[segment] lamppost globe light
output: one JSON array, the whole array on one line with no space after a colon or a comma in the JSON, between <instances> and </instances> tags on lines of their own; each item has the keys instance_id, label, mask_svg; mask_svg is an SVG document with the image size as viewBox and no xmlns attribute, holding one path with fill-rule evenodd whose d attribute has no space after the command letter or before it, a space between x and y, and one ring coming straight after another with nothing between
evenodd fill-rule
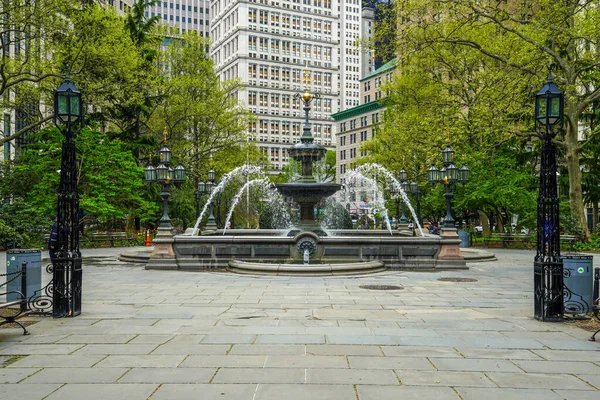
<instances>
[{"instance_id":1,"label":"lamppost globe light","mask_svg":"<svg viewBox=\"0 0 600 400\"><path fill-rule=\"evenodd\" d=\"M164 165L169 166L171 161L171 152L167 145L165 143L162 148L159 151L159 162Z\"/></svg>"},{"instance_id":2,"label":"lamppost globe light","mask_svg":"<svg viewBox=\"0 0 600 400\"><path fill-rule=\"evenodd\" d=\"M215 177L215 170L214 172L213 168L209 168L211 169L208 172L208 180L213 183L214 183Z\"/></svg>"},{"instance_id":3,"label":"lamppost globe light","mask_svg":"<svg viewBox=\"0 0 600 400\"><path fill-rule=\"evenodd\" d=\"M449 183L456 183L458 179L458 173L459 169L452 163L450 163L446 169Z\"/></svg>"},{"instance_id":4,"label":"lamppost globe light","mask_svg":"<svg viewBox=\"0 0 600 400\"><path fill-rule=\"evenodd\" d=\"M428 182L433 185L439 182L440 180L440 172L438 168L434 165L431 165L427 172L428 178Z\"/></svg>"},{"instance_id":5,"label":"lamppost globe light","mask_svg":"<svg viewBox=\"0 0 600 400\"><path fill-rule=\"evenodd\" d=\"M470 178L470 171L468 167L463 163L459 171L459 179L460 183L464 183L463 184L468 182Z\"/></svg>"},{"instance_id":6,"label":"lamppost globe light","mask_svg":"<svg viewBox=\"0 0 600 400\"><path fill-rule=\"evenodd\" d=\"M186 171L182 164L180 163L179 163L174 170L174 183L184 183L186 178Z\"/></svg>"},{"instance_id":7,"label":"lamppost globe light","mask_svg":"<svg viewBox=\"0 0 600 400\"><path fill-rule=\"evenodd\" d=\"M418 190L418 184L414 181L410 183L410 193L413 194L417 194Z\"/></svg>"},{"instance_id":8,"label":"lamppost globe light","mask_svg":"<svg viewBox=\"0 0 600 400\"><path fill-rule=\"evenodd\" d=\"M445 149L442 152L442 160L444 165L447 165L453 162L454 156L454 152L451 147L450 145L447 145Z\"/></svg>"},{"instance_id":9,"label":"lamppost globe light","mask_svg":"<svg viewBox=\"0 0 600 400\"><path fill-rule=\"evenodd\" d=\"M70 79L67 72L65 79L61 84L54 92L54 116L53 120L55 125L59 128L64 135L72 138L83 125L83 115L82 96L80 91Z\"/></svg>"},{"instance_id":10,"label":"lamppost globe light","mask_svg":"<svg viewBox=\"0 0 600 400\"><path fill-rule=\"evenodd\" d=\"M160 184L165 184L167 181L169 177L169 168L164 164L159 164L156 168L156 182Z\"/></svg>"},{"instance_id":11,"label":"lamppost globe light","mask_svg":"<svg viewBox=\"0 0 600 400\"><path fill-rule=\"evenodd\" d=\"M405 169L404 168L400 171L399 176L400 181L407 181L408 177L408 175Z\"/></svg>"},{"instance_id":12,"label":"lamppost globe light","mask_svg":"<svg viewBox=\"0 0 600 400\"><path fill-rule=\"evenodd\" d=\"M553 81L552 73L550 72L548 76L547 81L536 95L535 110L535 114L536 122L543 126L554 126L562 121L564 113L564 95Z\"/></svg>"},{"instance_id":13,"label":"lamppost globe light","mask_svg":"<svg viewBox=\"0 0 600 400\"><path fill-rule=\"evenodd\" d=\"M144 173L145 171L145 178L146 182L151 183L152 183L156 182L157 176L156 169L151 163L147 163L149 164L145 167Z\"/></svg>"},{"instance_id":14,"label":"lamppost globe light","mask_svg":"<svg viewBox=\"0 0 600 400\"><path fill-rule=\"evenodd\" d=\"M214 183L210 180L207 182L206 183L206 192L207 194L211 194L213 190Z\"/></svg>"},{"instance_id":15,"label":"lamppost globe light","mask_svg":"<svg viewBox=\"0 0 600 400\"><path fill-rule=\"evenodd\" d=\"M203 181L199 181L197 187L197 192L200 193L201 196L205 194L205 183Z\"/></svg>"}]
</instances>

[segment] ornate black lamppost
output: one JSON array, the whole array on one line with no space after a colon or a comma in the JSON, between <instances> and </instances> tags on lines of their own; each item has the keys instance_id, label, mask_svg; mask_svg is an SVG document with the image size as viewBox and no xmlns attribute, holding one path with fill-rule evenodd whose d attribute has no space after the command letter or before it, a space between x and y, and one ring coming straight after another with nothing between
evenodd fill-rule
<instances>
[{"instance_id":1,"label":"ornate black lamppost","mask_svg":"<svg viewBox=\"0 0 600 400\"><path fill-rule=\"evenodd\" d=\"M409 184L409 191L411 195L415 196L415 197L417 201L417 209L416 211L419 224L422 225L421 212L421 206L420 202L421 202L422 193L418 186L418 184L414 181ZM416 230L416 225L415 228Z\"/></svg>"},{"instance_id":2,"label":"ornate black lamppost","mask_svg":"<svg viewBox=\"0 0 600 400\"><path fill-rule=\"evenodd\" d=\"M68 70L65 79L54 92L54 123L65 137L62 147L62 154L59 191L57 207L57 240L53 268L53 308L52 313L54 318L65 317L75 317L81 313L82 261L79 245L79 205L76 158L76 146L73 140L83 125L83 110L81 93L70 79Z\"/></svg>"},{"instance_id":3,"label":"ornate black lamppost","mask_svg":"<svg viewBox=\"0 0 600 400\"><path fill-rule=\"evenodd\" d=\"M405 213L405 203L403 198L402 198L400 189L398 187L392 186L391 190L391 194L395 196L396 204L396 229L398 229L399 225L404 225L408 223ZM408 175L404 168L399 172L399 183L402 190L406 193L408 193L409 185L407 181ZM399 207L400 201L402 204L402 213L400 217Z\"/></svg>"},{"instance_id":4,"label":"ornate black lamppost","mask_svg":"<svg viewBox=\"0 0 600 400\"><path fill-rule=\"evenodd\" d=\"M159 164L156 168L149 162L145 169L145 180L149 183L157 183L162 185L161 197L163 200L163 214L159 223L159 236L163 237L172 235L172 227L168 213L168 200L170 196L170 188L171 184L180 184L186 181L186 170L180 162L174 169L170 167L171 161L171 152L166 143L166 134L162 149L159 150Z\"/></svg>"},{"instance_id":5,"label":"ornate black lamppost","mask_svg":"<svg viewBox=\"0 0 600 400\"><path fill-rule=\"evenodd\" d=\"M564 113L564 95L553 81L552 73L549 73L548 80L536 95L535 112L535 124L538 135L543 142L540 170L540 181L537 212L537 250L534 262L534 318L544 321L563 321L563 265L560 255L559 202L557 183L556 145L552 141L562 126Z\"/></svg>"},{"instance_id":6,"label":"ornate black lamppost","mask_svg":"<svg viewBox=\"0 0 600 400\"><path fill-rule=\"evenodd\" d=\"M202 196L206 194L210 196L215 186L215 171L211 168L208 172L208 181L205 183L202 181L198 183L197 192ZM206 227L208 229L218 229L216 224L215 219L213 212L213 202L210 203L209 215Z\"/></svg>"},{"instance_id":7,"label":"ornate black lamppost","mask_svg":"<svg viewBox=\"0 0 600 400\"><path fill-rule=\"evenodd\" d=\"M450 145L448 145L442 152L443 169L439 170L433 163L428 172L428 181L433 185L440 183L444 184L446 189L444 197L446 198L446 215L444 219L444 228L455 228L455 222L452 216L451 202L454 196L453 191L453 186L457 183L465 184L469 181L470 171L464 163L461 168L456 167L453 161L454 153Z\"/></svg>"}]
</instances>

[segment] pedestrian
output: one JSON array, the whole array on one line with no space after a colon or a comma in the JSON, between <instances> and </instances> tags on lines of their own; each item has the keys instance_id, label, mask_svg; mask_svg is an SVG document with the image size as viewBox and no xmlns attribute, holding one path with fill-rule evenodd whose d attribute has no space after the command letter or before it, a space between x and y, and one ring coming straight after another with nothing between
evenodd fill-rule
<instances>
[{"instance_id":1,"label":"pedestrian","mask_svg":"<svg viewBox=\"0 0 600 400\"><path fill-rule=\"evenodd\" d=\"M431 232L431 234L433 234L437 235L439 230L437 225L436 225Z\"/></svg>"},{"instance_id":2,"label":"pedestrian","mask_svg":"<svg viewBox=\"0 0 600 400\"><path fill-rule=\"evenodd\" d=\"M53 265L54 265L54 260L55 254L57 250L57 245L58 227L58 223L59 222L55 221L52 227L50 235L48 242L48 248L50 260Z\"/></svg>"}]
</instances>

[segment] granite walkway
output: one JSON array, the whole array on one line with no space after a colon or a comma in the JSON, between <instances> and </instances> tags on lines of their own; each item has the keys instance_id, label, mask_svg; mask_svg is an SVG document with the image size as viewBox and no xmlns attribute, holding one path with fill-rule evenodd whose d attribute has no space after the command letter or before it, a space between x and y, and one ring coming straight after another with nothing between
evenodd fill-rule
<instances>
[{"instance_id":1,"label":"granite walkway","mask_svg":"<svg viewBox=\"0 0 600 400\"><path fill-rule=\"evenodd\" d=\"M437 273L398 272L366 277L331 277L307 278L239 276L221 272L197 273L146 271L141 267L116 261L117 251L107 249L84 253L83 315L72 319L37 318L29 337L21 336L19 329L0 329L0 399L14 399L152 399L224 399L247 400L293 399L370 400L392 399L447 400L541 399L596 400L600 398L600 344L586 341L590 334L568 323L542 323L532 319L532 251L497 250L498 261L470 264L471 270ZM398 285L404 289L383 291L364 289L360 285ZM441 277L469 277L478 281L461 283L437 281ZM0 273L6 263L0 253Z\"/></svg>"}]
</instances>

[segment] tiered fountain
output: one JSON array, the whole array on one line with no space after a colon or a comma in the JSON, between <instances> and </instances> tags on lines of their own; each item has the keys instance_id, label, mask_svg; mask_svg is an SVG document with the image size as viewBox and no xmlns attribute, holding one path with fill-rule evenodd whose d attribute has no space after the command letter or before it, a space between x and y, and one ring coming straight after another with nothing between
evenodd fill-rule
<instances>
[{"instance_id":1,"label":"tiered fountain","mask_svg":"<svg viewBox=\"0 0 600 400\"><path fill-rule=\"evenodd\" d=\"M313 164L325 155L327 149L314 143L309 120L310 102L319 95L309 93L307 80L306 91L295 96L304 102L305 120L301 142L289 149L289 156L302 164L301 176L298 182L277 185L277 190L300 206L300 220L294 229L280 230L256 229L236 229L205 231L200 236L195 236L196 228L183 235L175 236L173 240L174 257L170 260L164 259L148 262L146 269L204 270L218 268L224 268L239 273L287 275L291 274L312 275L328 275L357 274L379 272L389 269L420 269L427 270L457 268L466 268L465 260L443 260L438 257L442 248L448 246L458 249L459 240L447 240L435 235L425 235L414 237L410 233L387 230L328 230L326 234L315 221L314 207L318 202L334 194L342 187L338 184L317 182L313 174Z\"/></svg>"}]
</instances>

